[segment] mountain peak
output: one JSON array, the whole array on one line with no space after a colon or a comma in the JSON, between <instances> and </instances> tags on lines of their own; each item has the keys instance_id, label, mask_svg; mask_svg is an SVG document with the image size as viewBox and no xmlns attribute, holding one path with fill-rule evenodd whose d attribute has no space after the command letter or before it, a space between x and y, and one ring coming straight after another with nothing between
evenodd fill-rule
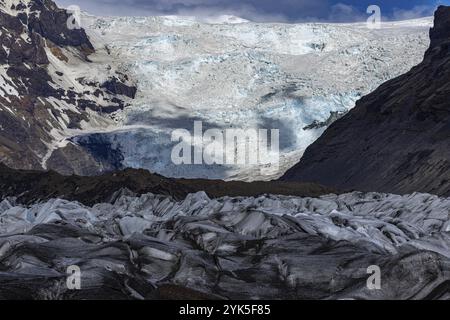
<instances>
[{"instance_id":1,"label":"mountain peak","mask_svg":"<svg viewBox=\"0 0 450 320\"><path fill-rule=\"evenodd\" d=\"M450 6L439 6L435 13L434 18L434 27L430 29L431 49L441 45L445 43L450 43Z\"/></svg>"}]
</instances>

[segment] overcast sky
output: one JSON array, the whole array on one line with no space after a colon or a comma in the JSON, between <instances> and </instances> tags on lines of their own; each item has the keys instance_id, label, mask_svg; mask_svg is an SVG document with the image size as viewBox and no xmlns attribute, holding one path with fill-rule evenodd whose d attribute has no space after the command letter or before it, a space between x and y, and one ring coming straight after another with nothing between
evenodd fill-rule
<instances>
[{"instance_id":1,"label":"overcast sky","mask_svg":"<svg viewBox=\"0 0 450 320\"><path fill-rule=\"evenodd\" d=\"M450 4L450 0L378 0L343 0L339 1L329 0L55 0L58 4L64 7L71 5L78 5L84 11L97 15L129 15L133 16L164 15L192 15L202 17L229 14L255 21L271 21L286 22L319 21L347 22L367 20L366 8L370 5L375 4L380 6L384 19L393 19L397 20L428 16L432 14L438 4Z\"/></svg>"}]
</instances>

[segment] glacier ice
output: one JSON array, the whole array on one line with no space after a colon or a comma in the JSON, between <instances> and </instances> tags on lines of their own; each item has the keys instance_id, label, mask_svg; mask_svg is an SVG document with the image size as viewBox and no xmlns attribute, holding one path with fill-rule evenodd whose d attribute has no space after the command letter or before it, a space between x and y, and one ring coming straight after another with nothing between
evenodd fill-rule
<instances>
[{"instance_id":1,"label":"glacier ice","mask_svg":"<svg viewBox=\"0 0 450 320\"><path fill-rule=\"evenodd\" d=\"M248 299L396 299L449 298L448 283L450 279L450 199L427 194L398 195L356 192L342 195L329 195L318 198L303 198L268 195L252 198L229 198L211 199L202 191L177 202L169 197L150 194L138 196L121 196L113 203L102 203L87 207L75 202L56 199L26 207L15 203L13 198L0 202L0 297L8 297L11 288L23 288L14 292L15 297L42 298L43 293L58 298L71 297L72 293L58 285L65 276L65 268L69 265L78 265L82 271L82 289L79 297L103 297L109 293L118 298L134 297L140 299L157 297L158 290L169 284L193 289L213 297ZM366 288L367 268L374 264L382 269L382 289L373 291ZM40 290L26 290L37 286L34 280L46 278L45 286L40 282Z\"/></svg>"},{"instance_id":2,"label":"glacier ice","mask_svg":"<svg viewBox=\"0 0 450 320\"><path fill-rule=\"evenodd\" d=\"M381 30L368 30L365 24L285 24L255 23L227 17L214 21L199 21L190 17L126 17L106 18L83 16L82 23L96 47L95 61L107 61L117 70L129 75L137 81L138 95L129 107L115 115L116 126L98 130L123 156L122 164L127 167L143 168L171 177L236 179L241 180L269 180L277 177L299 160L305 149L321 135L327 126L312 128L313 123L326 123L332 113L343 114L353 107L358 99L386 81L405 72L421 61L428 44L428 29L432 24L432 18L384 23ZM200 120L212 128L255 128L280 129L282 151L280 170L269 176L262 174L259 167L219 166L176 167L169 160L173 145L170 140L171 131L178 128L191 129L195 120ZM89 130L77 133L84 136Z\"/></svg>"}]
</instances>

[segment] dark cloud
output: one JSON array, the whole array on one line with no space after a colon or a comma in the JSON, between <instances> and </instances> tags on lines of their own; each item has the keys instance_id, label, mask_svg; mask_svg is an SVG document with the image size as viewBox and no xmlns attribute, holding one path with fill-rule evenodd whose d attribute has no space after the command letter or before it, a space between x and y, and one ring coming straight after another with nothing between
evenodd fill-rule
<instances>
[{"instance_id":1,"label":"dark cloud","mask_svg":"<svg viewBox=\"0 0 450 320\"><path fill-rule=\"evenodd\" d=\"M79 5L83 10L99 15L131 15L135 16L154 15L192 15L200 17L214 16L228 14L237 16L255 21L276 21L287 22L310 21L329 21L342 22L361 21L367 18L366 8L375 2L381 7L384 16L388 18L407 18L430 15L438 2L434 0L400 0L396 1L388 0L375 1L371 0L343 0L339 1L327 0L56 0L60 5L67 6L73 4ZM439 1L444 3L449 1Z\"/></svg>"}]
</instances>

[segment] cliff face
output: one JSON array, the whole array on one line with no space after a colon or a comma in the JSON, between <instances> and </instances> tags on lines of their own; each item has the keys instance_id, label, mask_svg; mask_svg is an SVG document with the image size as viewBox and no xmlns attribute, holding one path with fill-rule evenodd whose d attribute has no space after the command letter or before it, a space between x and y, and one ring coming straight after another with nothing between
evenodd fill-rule
<instances>
[{"instance_id":1,"label":"cliff face","mask_svg":"<svg viewBox=\"0 0 450 320\"><path fill-rule=\"evenodd\" d=\"M425 55L423 62L407 73L382 85L372 93L361 99L353 110L332 125L317 142L308 148L302 160L281 178L286 181L305 181L316 182L339 188L399 193L424 192L450 196L450 7L440 6L435 14L435 26L430 30L431 45Z\"/></svg>"},{"instance_id":2,"label":"cliff face","mask_svg":"<svg viewBox=\"0 0 450 320\"><path fill-rule=\"evenodd\" d=\"M90 125L93 118L102 119L107 122L109 113L124 107L130 94L124 89L135 93L134 89L119 81L119 76L113 72L101 74L103 79L98 82L89 81L83 73L96 75L94 63L89 58L96 51L83 29L68 28L69 14L66 10L60 9L50 0L0 0L0 161L12 167L28 169L42 169L53 168L65 173L89 174L90 170L98 172L101 165L75 145L69 145L64 150L54 154L55 144L62 140L68 130L81 129L83 124ZM79 153L79 158L84 160L84 165L78 164L76 159L69 159L67 152ZM108 85L111 81L122 90L111 90Z\"/></svg>"}]
</instances>

